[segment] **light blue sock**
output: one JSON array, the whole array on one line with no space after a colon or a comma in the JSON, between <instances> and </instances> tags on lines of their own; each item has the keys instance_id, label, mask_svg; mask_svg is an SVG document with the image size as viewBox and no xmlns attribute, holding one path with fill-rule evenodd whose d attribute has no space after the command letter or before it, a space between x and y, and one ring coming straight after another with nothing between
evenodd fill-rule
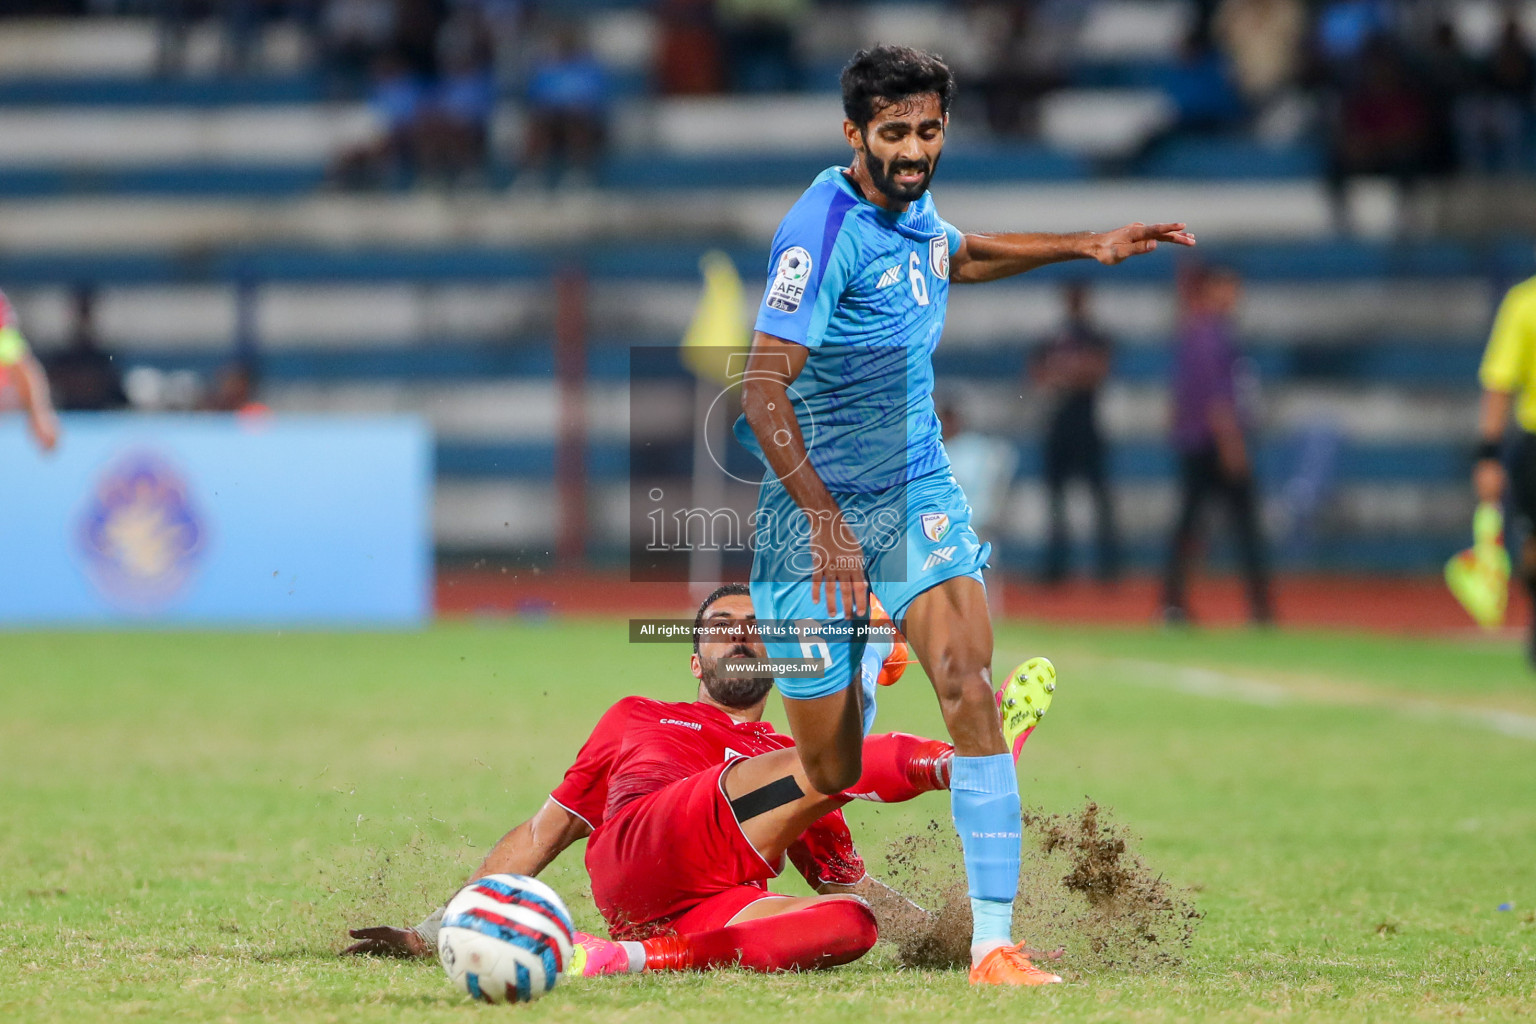
<instances>
[{"instance_id":1,"label":"light blue sock","mask_svg":"<svg viewBox=\"0 0 1536 1024\"><path fill-rule=\"evenodd\" d=\"M876 696L878 689L878 678L885 658L889 656L892 646L888 643L870 643L865 646L863 655L859 665L859 681L862 692L863 733L867 737L872 730L876 714Z\"/></svg>"},{"instance_id":2,"label":"light blue sock","mask_svg":"<svg viewBox=\"0 0 1536 1024\"><path fill-rule=\"evenodd\" d=\"M973 913L973 945L991 945L1011 943L1012 908L1020 874L1021 806L1015 769L1010 753L987 756L954 758L951 784L952 814L962 843Z\"/></svg>"}]
</instances>

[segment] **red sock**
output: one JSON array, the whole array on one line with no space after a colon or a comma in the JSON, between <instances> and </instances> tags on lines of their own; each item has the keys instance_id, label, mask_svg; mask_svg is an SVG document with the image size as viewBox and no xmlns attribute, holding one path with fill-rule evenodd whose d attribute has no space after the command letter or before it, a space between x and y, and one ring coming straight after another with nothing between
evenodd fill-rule
<instances>
[{"instance_id":1,"label":"red sock","mask_svg":"<svg viewBox=\"0 0 1536 1024\"><path fill-rule=\"evenodd\" d=\"M878 940L874 912L860 900L836 899L778 915L751 920L717 929L684 935L669 935L642 941L646 956L646 970L701 970L733 966L764 972L819 969L849 963L866 953Z\"/></svg>"},{"instance_id":2,"label":"red sock","mask_svg":"<svg viewBox=\"0 0 1536 1024\"><path fill-rule=\"evenodd\" d=\"M921 793L948 788L953 758L953 747L947 743L903 733L871 735L864 740L862 757L863 771L859 781L840 796L890 803L909 800Z\"/></svg>"}]
</instances>

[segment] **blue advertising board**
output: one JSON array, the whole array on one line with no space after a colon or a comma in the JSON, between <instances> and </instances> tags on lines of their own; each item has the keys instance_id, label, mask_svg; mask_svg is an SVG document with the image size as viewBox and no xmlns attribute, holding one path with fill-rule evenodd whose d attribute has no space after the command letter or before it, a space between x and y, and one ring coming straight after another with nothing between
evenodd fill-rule
<instances>
[{"instance_id":1,"label":"blue advertising board","mask_svg":"<svg viewBox=\"0 0 1536 1024\"><path fill-rule=\"evenodd\" d=\"M17 415L0 417L0 626L410 626L424 621L431 609L431 437L423 422L411 417L345 418L282 416L80 414L63 416L61 442L49 455L36 450Z\"/></svg>"}]
</instances>

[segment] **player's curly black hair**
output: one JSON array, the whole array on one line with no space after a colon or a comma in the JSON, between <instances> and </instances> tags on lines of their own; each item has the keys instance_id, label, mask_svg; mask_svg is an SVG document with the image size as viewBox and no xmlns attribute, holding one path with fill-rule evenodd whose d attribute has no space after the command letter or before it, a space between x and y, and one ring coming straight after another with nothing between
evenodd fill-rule
<instances>
[{"instance_id":1,"label":"player's curly black hair","mask_svg":"<svg viewBox=\"0 0 1536 1024\"><path fill-rule=\"evenodd\" d=\"M909 97L932 93L938 96L942 113L947 115L956 89L954 77L949 67L938 56L904 46L882 45L858 51L843 69L840 78L844 112L847 118L863 130L873 118L878 101L898 101Z\"/></svg>"},{"instance_id":2,"label":"player's curly black hair","mask_svg":"<svg viewBox=\"0 0 1536 1024\"><path fill-rule=\"evenodd\" d=\"M698 608L693 625L693 654L699 654L699 637L705 615L711 605L720 599L729 596L750 596L750 589L747 584L736 582L722 585L709 594Z\"/></svg>"}]
</instances>

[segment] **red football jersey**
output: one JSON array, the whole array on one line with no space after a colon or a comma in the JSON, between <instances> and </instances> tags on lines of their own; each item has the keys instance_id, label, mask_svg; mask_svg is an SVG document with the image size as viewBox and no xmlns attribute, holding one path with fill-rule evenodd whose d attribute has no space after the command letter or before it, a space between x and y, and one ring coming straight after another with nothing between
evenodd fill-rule
<instances>
[{"instance_id":1,"label":"red football jersey","mask_svg":"<svg viewBox=\"0 0 1536 1024\"><path fill-rule=\"evenodd\" d=\"M633 800L738 756L754 756L793 746L793 739L778 733L769 722L736 722L721 709L699 702L665 702L634 696L621 699L604 714L551 797L596 830L613 814ZM854 845L841 811L834 811L816 822L789 851L790 858L813 885L823 882L853 884L865 875L864 864Z\"/></svg>"}]
</instances>

